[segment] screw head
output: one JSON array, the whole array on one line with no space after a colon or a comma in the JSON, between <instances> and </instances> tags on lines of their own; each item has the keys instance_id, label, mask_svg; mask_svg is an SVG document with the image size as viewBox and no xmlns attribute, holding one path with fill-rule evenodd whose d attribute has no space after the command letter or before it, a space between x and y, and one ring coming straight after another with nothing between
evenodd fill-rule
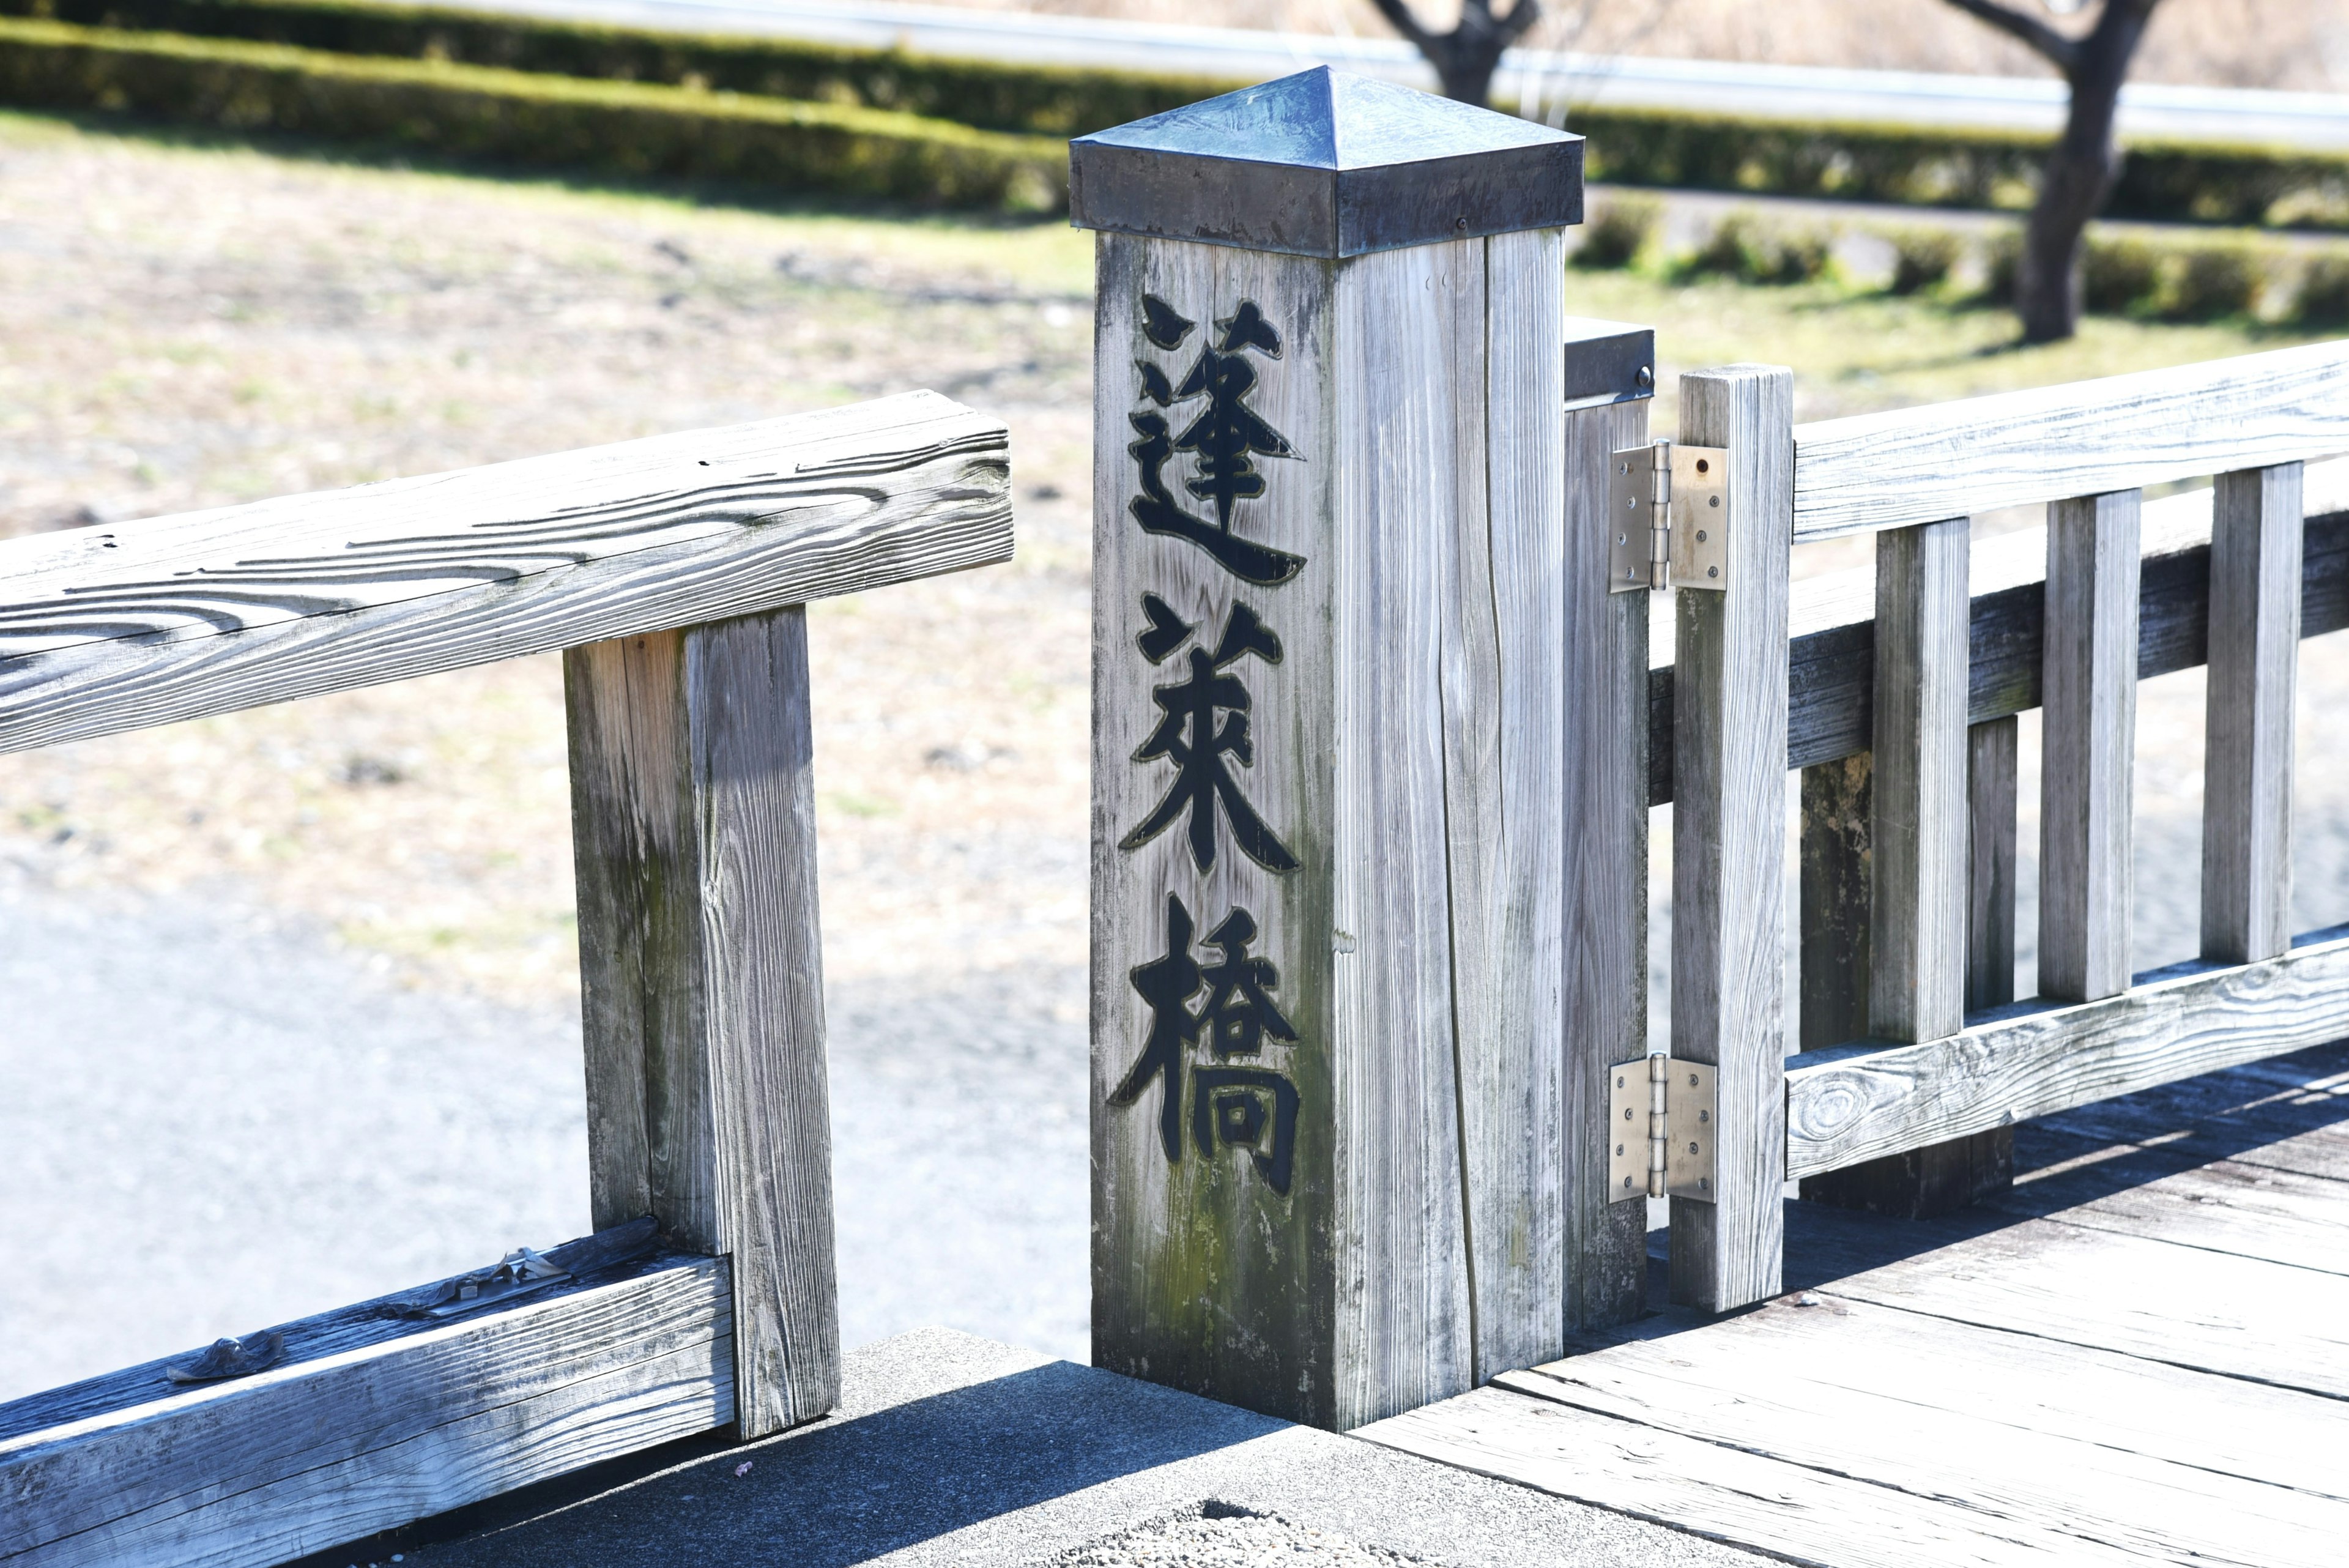
<instances>
[{"instance_id":1,"label":"screw head","mask_svg":"<svg viewBox=\"0 0 2349 1568\"><path fill-rule=\"evenodd\" d=\"M1720 504L1720 498L1717 494L1709 498L1708 504L1710 507L1717 509Z\"/></svg>"},{"instance_id":2,"label":"screw head","mask_svg":"<svg viewBox=\"0 0 2349 1568\"><path fill-rule=\"evenodd\" d=\"M1709 577L1716 578L1720 576L1718 567L1709 567L1707 574Z\"/></svg>"},{"instance_id":3,"label":"screw head","mask_svg":"<svg viewBox=\"0 0 2349 1568\"><path fill-rule=\"evenodd\" d=\"M1635 374L1635 384L1642 389L1651 389L1653 383L1653 373L1651 366L1642 365Z\"/></svg>"},{"instance_id":4,"label":"screw head","mask_svg":"<svg viewBox=\"0 0 2349 1568\"><path fill-rule=\"evenodd\" d=\"M1699 1147L1696 1142L1692 1141L1688 1145L1688 1153L1692 1156L1696 1155L1699 1151Z\"/></svg>"},{"instance_id":5,"label":"screw head","mask_svg":"<svg viewBox=\"0 0 2349 1568\"><path fill-rule=\"evenodd\" d=\"M1709 460L1699 458L1695 463L1696 472L1701 474L1709 472Z\"/></svg>"},{"instance_id":6,"label":"screw head","mask_svg":"<svg viewBox=\"0 0 2349 1568\"><path fill-rule=\"evenodd\" d=\"M1696 535L1697 541L1701 543L1705 542L1709 537L1708 533L1704 530L1698 530Z\"/></svg>"}]
</instances>

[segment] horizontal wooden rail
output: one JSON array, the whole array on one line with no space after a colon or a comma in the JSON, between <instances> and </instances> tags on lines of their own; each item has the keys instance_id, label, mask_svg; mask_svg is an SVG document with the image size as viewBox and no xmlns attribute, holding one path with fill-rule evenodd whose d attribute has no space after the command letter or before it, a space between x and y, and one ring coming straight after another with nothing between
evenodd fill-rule
<instances>
[{"instance_id":1,"label":"horizontal wooden rail","mask_svg":"<svg viewBox=\"0 0 2349 1568\"><path fill-rule=\"evenodd\" d=\"M208 512L0 542L0 752L16 751L647 632L703 623L1009 559L1012 535L1005 427L932 392L916 392L831 410Z\"/></svg>"},{"instance_id":2,"label":"horizontal wooden rail","mask_svg":"<svg viewBox=\"0 0 2349 1568\"><path fill-rule=\"evenodd\" d=\"M1873 568L1866 567L1795 583L1790 620L1788 768L1808 767L1868 752L1872 742L1875 615ZM2044 529L2032 528L1984 540L1971 548L1969 722L1979 723L2039 706L2044 592ZM2146 504L2139 621L2140 679L2199 666L2207 660L2210 493L2194 492ZM2302 637L2349 628L2349 462L2312 467L2306 473ZM1655 805L1671 799L1674 671L1667 663L1650 670L1649 800Z\"/></svg>"},{"instance_id":3,"label":"horizontal wooden rail","mask_svg":"<svg viewBox=\"0 0 2349 1568\"><path fill-rule=\"evenodd\" d=\"M2283 958L2235 967L2194 961L2139 975L2130 991L2087 1004L2019 1002L1943 1039L1917 1045L1859 1041L1787 1058L1787 1177L1797 1179L1935 1144L2187 1077L2302 1049L2349 1035L2349 925L2309 934Z\"/></svg>"},{"instance_id":4,"label":"horizontal wooden rail","mask_svg":"<svg viewBox=\"0 0 2349 1568\"><path fill-rule=\"evenodd\" d=\"M2343 453L2349 441L2349 342L2329 342L2175 368L1796 426L1794 533L1796 542L1973 514L1995 508L2094 494Z\"/></svg>"},{"instance_id":5,"label":"horizontal wooden rail","mask_svg":"<svg viewBox=\"0 0 2349 1568\"><path fill-rule=\"evenodd\" d=\"M263 1568L605 1459L728 1424L734 1413L731 1294L727 1260L659 1252L506 1307L442 1322L386 1316L389 1297L285 1326L287 1361L245 1378L181 1386L168 1381L160 1361L0 1406L0 1560L13 1568L92 1568L134 1563L204 1563L217 1568Z\"/></svg>"}]
</instances>

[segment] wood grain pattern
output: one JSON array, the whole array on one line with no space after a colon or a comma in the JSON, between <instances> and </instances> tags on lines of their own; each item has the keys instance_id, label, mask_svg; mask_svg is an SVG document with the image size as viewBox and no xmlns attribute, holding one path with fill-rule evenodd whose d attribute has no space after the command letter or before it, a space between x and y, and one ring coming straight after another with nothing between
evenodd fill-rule
<instances>
[{"instance_id":1,"label":"wood grain pattern","mask_svg":"<svg viewBox=\"0 0 2349 1568\"><path fill-rule=\"evenodd\" d=\"M1926 1249L1896 1262L1831 1278L1832 1295L2080 1347L2095 1347L2231 1379L2247 1379L2321 1397L2337 1420L2338 1402L2349 1397L2349 1276L2047 1220L2029 1220L1986 1229L1951 1226L1948 1240L1964 1244ZM1831 1253L1811 1261L1842 1273Z\"/></svg>"},{"instance_id":2,"label":"wood grain pattern","mask_svg":"<svg viewBox=\"0 0 2349 1568\"><path fill-rule=\"evenodd\" d=\"M1801 580L1795 585L1791 612L1789 767L1806 768L1867 751L1872 742L1873 662L1873 566ZM1971 552L1970 722L1979 723L2040 705L2045 553L2044 530L2027 530L1980 541ZM2211 492L2197 490L2144 504L2140 579L2139 675L2145 679L2201 665L2207 653ZM2349 462L2306 471L2302 637L2349 628ZM1671 801L1673 674L1667 649L1649 675L1650 805Z\"/></svg>"},{"instance_id":3,"label":"wood grain pattern","mask_svg":"<svg viewBox=\"0 0 2349 1568\"><path fill-rule=\"evenodd\" d=\"M1645 1311L1645 1203L1614 1202L1608 1189L1608 1068L1648 1053L1648 813L1645 800L1650 594L1606 592L1609 454L1648 440L1648 403L1637 401L1573 410L1565 414L1565 558L1563 964L1566 1068L1562 1087L1565 1328L1570 1333L1630 1321Z\"/></svg>"},{"instance_id":4,"label":"wood grain pattern","mask_svg":"<svg viewBox=\"0 0 2349 1568\"><path fill-rule=\"evenodd\" d=\"M1483 241L1482 318L1459 324L1478 348L1459 354L1454 448L1464 454L1454 525L1453 601L1444 632L1444 796L1454 976L1453 1036L1458 1081L1472 1321L1472 1383L1556 1355L1561 1346L1567 1257L1562 1225L1565 1144L1561 1079L1568 1070L1560 877L1567 742L1560 730L1565 677L1565 470L1562 358L1564 265L1561 231L1535 229Z\"/></svg>"},{"instance_id":5,"label":"wood grain pattern","mask_svg":"<svg viewBox=\"0 0 2349 1568\"><path fill-rule=\"evenodd\" d=\"M1787 1174L1801 1177L1982 1131L2220 1068L2301 1050L2349 1033L2349 932L2317 933L2281 959L2234 968L2195 962L2150 972L2122 995L2084 1004L2019 1003L1941 1041L1912 1045L1862 1044L1806 1054L1787 1064Z\"/></svg>"},{"instance_id":6,"label":"wood grain pattern","mask_svg":"<svg viewBox=\"0 0 2349 1568\"><path fill-rule=\"evenodd\" d=\"M1986 1561L2025 1564L2140 1563L2141 1556L2072 1538L2049 1540L1986 1521L1975 1510L1651 1427L1600 1418L1503 1387L1488 1387L1361 1429L1356 1436L1410 1454L1736 1545L1762 1544L1776 1557L1821 1568L1977 1568Z\"/></svg>"},{"instance_id":7,"label":"wood grain pattern","mask_svg":"<svg viewBox=\"0 0 2349 1568\"><path fill-rule=\"evenodd\" d=\"M2332 1423L2328 1401L2282 1390L2238 1388L2233 1380L2132 1363L2130 1357L2033 1340L1832 1295L1814 1308L1775 1303L1709 1333L1629 1344L1500 1379L1500 1386L1606 1419L1770 1456L1786 1466L1867 1480L1899 1497L1962 1509L1984 1537L1963 1561L1993 1560L2002 1536L2059 1553L2075 1541L2091 1558L2117 1551L2148 1561L2319 1564L2349 1514L2338 1472L2290 1446L2316 1440ZM1747 1542L1827 1562L1843 1560L1831 1537L1816 1533ZM2274 1432L2212 1437L2259 1418L2275 1424Z\"/></svg>"},{"instance_id":8,"label":"wood grain pattern","mask_svg":"<svg viewBox=\"0 0 2349 1568\"><path fill-rule=\"evenodd\" d=\"M1674 1198L1671 1222L1672 1299L1721 1312L1774 1294L1779 1289L1785 1164L1783 909L1786 751L1788 555L1785 538L1792 503L1791 372L1776 367L1739 366L1682 377L1682 439L1729 451L1727 590L1677 594L1672 1054L1717 1065L1718 1123L1713 1199Z\"/></svg>"},{"instance_id":9,"label":"wood grain pattern","mask_svg":"<svg viewBox=\"0 0 2349 1568\"><path fill-rule=\"evenodd\" d=\"M590 1114L591 1187L598 1224L649 1210L684 1244L733 1260L739 1423L757 1437L820 1417L838 1403L840 1370L804 613L795 608L585 647L566 655Z\"/></svg>"},{"instance_id":10,"label":"wood grain pattern","mask_svg":"<svg viewBox=\"0 0 2349 1568\"><path fill-rule=\"evenodd\" d=\"M2299 463L2220 475L2214 485L2209 601L2209 668L2206 714L2206 773L2202 853L2201 954L2214 961L2240 962L2279 956L2290 946L2292 799L2295 678L2301 628L2302 472Z\"/></svg>"},{"instance_id":11,"label":"wood grain pattern","mask_svg":"<svg viewBox=\"0 0 2349 1568\"><path fill-rule=\"evenodd\" d=\"M1101 1365L1272 1413L1340 1429L1461 1390L1483 1372L1525 1362L1562 1341L1562 913L1565 630L1558 236L1528 234L1377 253L1340 263L1104 234L1097 242L1093 933L1094 1355ZM1247 301L1280 334L1279 350L1237 350L1255 377L1247 405L1281 435L1291 455L1260 458L1265 490L1234 507L1232 532L1302 562L1280 581L1243 582L1198 543L1141 527L1136 432L1166 403L1190 423L1180 389L1202 349L1167 312L1222 335ZM1295 1038L1247 1062L1286 1074L1298 1093L1294 1163L1285 1189L1209 1125L1193 1074L1212 1041L1160 1034L1164 1065L1133 1079L1157 1021L1180 1034L1199 994L1152 1003L1139 987L1184 979L1180 916L1195 948L1234 909L1248 910ZM1279 636L1278 656L1224 666L1247 691L1251 753L1232 763L1238 790L1294 856L1289 867L1251 859L1218 816L1211 864L1178 833L1133 834L1169 787L1168 763L1151 744L1179 676L1156 637L1212 640L1243 606ZM1162 470L1172 495L1205 472L1187 447Z\"/></svg>"},{"instance_id":12,"label":"wood grain pattern","mask_svg":"<svg viewBox=\"0 0 2349 1568\"><path fill-rule=\"evenodd\" d=\"M1012 543L1005 429L934 393L915 393L823 412L180 516L0 542L0 751L20 750L733 616L1008 559Z\"/></svg>"},{"instance_id":13,"label":"wood grain pattern","mask_svg":"<svg viewBox=\"0 0 2349 1568\"><path fill-rule=\"evenodd\" d=\"M1338 1316L1341 1276L1358 1312L1362 1293L1387 1287L1361 1278L1357 1239L1340 1218L1338 1059L1355 1041L1335 1002L1339 966L1379 962L1371 933L1341 925L1333 907L1335 704L1332 586L1337 577L1332 263L1102 233L1096 239L1092 915L1092 1355L1096 1366L1325 1427L1339 1419ZM1185 1080L1174 1078L1174 1148L1162 1142L1163 1084L1145 1087L1126 1106L1110 1100L1144 1052L1153 1018L1133 971L1168 955L1168 895L1179 898L1202 938L1236 908L1250 911L1259 934L1250 951L1277 966L1272 999L1299 1038L1240 1061L1287 1074L1299 1096L1290 1189L1275 1192L1244 1149L1194 1147ZM1280 358L1249 357L1258 377L1248 403L1299 456L1259 460L1266 493L1235 508L1234 531L1305 561L1292 579L1273 587L1244 584L1189 541L1143 532L1128 507L1139 492L1132 415L1152 413L1140 364L1180 382L1219 318L1227 318L1251 300L1281 336ZM1182 649L1154 664L1139 647L1145 592L1155 595L1211 649L1237 606L1247 605L1281 641L1277 665L1250 656L1231 667L1249 692L1253 763L1231 770L1248 801L1302 867L1276 874L1239 852L1224 828L1213 867L1199 867L1176 827L1127 852L1119 844L1166 792L1168 765L1135 760L1161 715L1153 693L1182 680ZM1143 331L1145 292L1199 325L1173 350L1149 342ZM1414 1199L1459 1226L1460 1177L1448 1160ZM1456 1134L1447 1035L1424 1042L1446 1068L1440 1131L1448 1148ZM1420 951L1448 946L1441 920L1428 919ZM1185 454L1165 472L1174 494L1192 472ZM1213 1061L1202 1042L1185 1061Z\"/></svg>"},{"instance_id":14,"label":"wood grain pattern","mask_svg":"<svg viewBox=\"0 0 2349 1568\"><path fill-rule=\"evenodd\" d=\"M1795 430L1795 536L1798 541L1927 522L2006 506L2130 489L2171 481L2337 454L2349 445L2349 344L2329 342L2176 368L1807 424Z\"/></svg>"},{"instance_id":15,"label":"wood grain pattern","mask_svg":"<svg viewBox=\"0 0 2349 1568\"><path fill-rule=\"evenodd\" d=\"M1442 688L1444 586L1458 568L1436 520L1456 506L1462 413L1450 393L1458 358L1482 353L1447 298L1471 265L1464 243L1368 254L1340 265L1336 280L1334 597L1336 713L1335 904L1339 929L1357 934L1361 961L1340 964L1337 984L1342 1045L1337 1063L1340 1226L1360 1286L1340 1285L1338 1366L1340 1430L1447 1396L1470 1386L1474 1338L1455 1069L1452 953L1442 912L1452 907L1443 742L1455 702L1465 723L1481 702Z\"/></svg>"},{"instance_id":16,"label":"wood grain pattern","mask_svg":"<svg viewBox=\"0 0 2349 1568\"><path fill-rule=\"evenodd\" d=\"M2139 546L2138 493L2128 491L2058 502L2049 508L2045 624L2038 959L2041 995L2084 1002L2116 994L2129 986L2132 792L2138 656Z\"/></svg>"},{"instance_id":17,"label":"wood grain pattern","mask_svg":"<svg viewBox=\"0 0 2349 1568\"><path fill-rule=\"evenodd\" d=\"M1914 1042L1956 1033L1963 1025L1966 942L1967 836L1968 519L1957 518L1880 533L1877 582L1872 818L1873 877L1868 972L1869 1032L1878 1038Z\"/></svg>"},{"instance_id":18,"label":"wood grain pattern","mask_svg":"<svg viewBox=\"0 0 2349 1568\"><path fill-rule=\"evenodd\" d=\"M621 1276L445 1324L397 1323L389 1338L313 1320L285 1327L297 1358L246 1379L175 1389L151 1366L136 1386L116 1374L117 1398L69 1420L0 1438L0 1559L30 1568L93 1568L127 1563L261 1568L627 1452L723 1425L733 1410L730 1286L726 1261L667 1256ZM329 1317L385 1325L368 1303Z\"/></svg>"}]
</instances>

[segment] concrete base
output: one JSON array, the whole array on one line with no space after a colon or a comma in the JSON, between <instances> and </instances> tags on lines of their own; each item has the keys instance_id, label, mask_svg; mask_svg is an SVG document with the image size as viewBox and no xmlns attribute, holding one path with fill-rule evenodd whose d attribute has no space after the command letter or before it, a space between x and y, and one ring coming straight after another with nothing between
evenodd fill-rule
<instances>
[{"instance_id":1,"label":"concrete base","mask_svg":"<svg viewBox=\"0 0 2349 1568\"><path fill-rule=\"evenodd\" d=\"M472 1532L430 1545L431 1527L305 1561L386 1563L394 1548L420 1568L571 1568L583 1563L675 1563L688 1568L828 1568L832 1564L1038 1563L1152 1521L1201 1511L1262 1513L1411 1558L1464 1565L1751 1568L1764 1560L1677 1532L1333 1435L942 1329L923 1329L849 1353L844 1411L821 1423L759 1443L661 1456L633 1476L484 1506L497 1511L444 1522Z\"/></svg>"}]
</instances>

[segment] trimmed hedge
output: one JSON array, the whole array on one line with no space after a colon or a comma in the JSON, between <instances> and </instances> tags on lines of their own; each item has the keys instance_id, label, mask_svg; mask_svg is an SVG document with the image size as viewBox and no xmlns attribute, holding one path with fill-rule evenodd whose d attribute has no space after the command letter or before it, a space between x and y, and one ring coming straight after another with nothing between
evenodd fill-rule
<instances>
[{"instance_id":1,"label":"trimmed hedge","mask_svg":"<svg viewBox=\"0 0 2349 1568\"><path fill-rule=\"evenodd\" d=\"M1659 112L1590 109L1570 115L1568 126L1588 138L1586 166L1590 179L1662 187L1690 187L1900 203L2020 210L2031 204L2046 139L1990 130L1944 131L1856 124L1806 125ZM2151 221L2349 228L2349 157L2240 146L2136 143L2128 148L2105 216Z\"/></svg>"},{"instance_id":2,"label":"trimmed hedge","mask_svg":"<svg viewBox=\"0 0 2349 1568\"><path fill-rule=\"evenodd\" d=\"M1050 211L1067 205L1066 148L1059 140L1006 135L899 113L644 84L591 81L440 62L366 58L242 42L84 28L52 23L0 20L0 102L59 109L122 111L242 131L275 130L342 140L392 143L447 155L548 166L583 166L626 174L698 177L942 205Z\"/></svg>"},{"instance_id":3,"label":"trimmed hedge","mask_svg":"<svg viewBox=\"0 0 2349 1568\"><path fill-rule=\"evenodd\" d=\"M470 12L450 7L357 4L348 0L0 0L0 13L85 26L238 39L349 55L439 60L577 78L639 81L866 107L948 119L987 130L1069 138L1170 109L1243 85L1218 78L1004 64L841 47L786 39L704 36Z\"/></svg>"}]
</instances>

